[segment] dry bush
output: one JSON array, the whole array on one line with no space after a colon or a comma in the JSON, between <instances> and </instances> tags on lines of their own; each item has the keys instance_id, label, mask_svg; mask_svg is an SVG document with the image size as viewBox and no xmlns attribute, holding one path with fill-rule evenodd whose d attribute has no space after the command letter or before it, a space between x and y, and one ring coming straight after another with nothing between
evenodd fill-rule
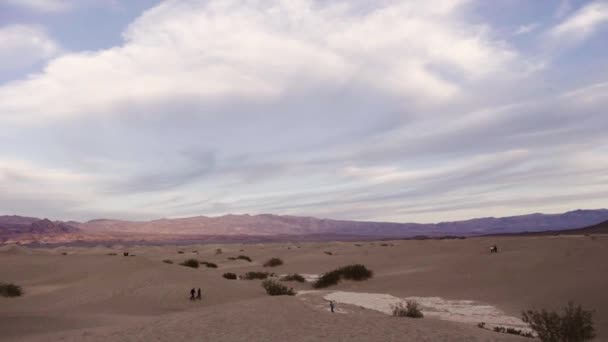
<instances>
[{"instance_id":1,"label":"dry bush","mask_svg":"<svg viewBox=\"0 0 608 342\"><path fill-rule=\"evenodd\" d=\"M180 264L180 265L189 267L194 268L198 268L199 266L199 261L195 259L188 259L181 263Z\"/></svg>"},{"instance_id":2,"label":"dry bush","mask_svg":"<svg viewBox=\"0 0 608 342\"><path fill-rule=\"evenodd\" d=\"M280 279L282 281L290 281L305 282L305 278L301 275L297 273L293 273L295 274L290 274L285 276Z\"/></svg>"},{"instance_id":3,"label":"dry bush","mask_svg":"<svg viewBox=\"0 0 608 342\"><path fill-rule=\"evenodd\" d=\"M237 279L237 275L234 273L233 273L227 272L229 273L225 273L224 272L223 277L227 279L233 280Z\"/></svg>"},{"instance_id":4,"label":"dry bush","mask_svg":"<svg viewBox=\"0 0 608 342\"><path fill-rule=\"evenodd\" d=\"M283 261L279 258L272 258L265 262L263 266L266 267L274 267L278 266L283 265Z\"/></svg>"},{"instance_id":5,"label":"dry bush","mask_svg":"<svg viewBox=\"0 0 608 342\"><path fill-rule=\"evenodd\" d=\"M18 297L22 295L23 293L22 289L20 286L10 283L4 283L0 282L0 296L5 297Z\"/></svg>"},{"instance_id":6,"label":"dry bush","mask_svg":"<svg viewBox=\"0 0 608 342\"><path fill-rule=\"evenodd\" d=\"M530 310L523 312L522 316L522 320L530 325L531 329L535 331L541 341L554 342L576 342L589 341L595 337L595 331L593 321L593 311L585 310L579 305L569 302L567 306L562 309L562 313L554 312L550 312L544 309L540 311Z\"/></svg>"},{"instance_id":7,"label":"dry bush","mask_svg":"<svg viewBox=\"0 0 608 342\"><path fill-rule=\"evenodd\" d=\"M272 295L270 296L288 295L292 296L296 294L294 290L280 283L273 280L266 280L262 283L262 287L266 290L267 294Z\"/></svg>"}]
</instances>

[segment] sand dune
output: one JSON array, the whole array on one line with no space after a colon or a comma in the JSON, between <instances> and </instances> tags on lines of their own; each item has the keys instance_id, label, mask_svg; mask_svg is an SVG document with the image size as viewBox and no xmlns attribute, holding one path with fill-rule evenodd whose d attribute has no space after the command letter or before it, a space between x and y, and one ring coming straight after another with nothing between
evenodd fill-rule
<instances>
[{"instance_id":1,"label":"sand dune","mask_svg":"<svg viewBox=\"0 0 608 342\"><path fill-rule=\"evenodd\" d=\"M0 298L0 341L201 341L454 341L512 341L529 339L477 329L474 318L467 322L445 320L437 306L433 315L432 297L440 297L445 303L457 305L471 301L468 310L479 316L501 315L517 320L522 310L529 308L554 308L573 300L595 310L599 341L608 339L608 294L608 236L478 238L461 240L393 241L391 246L383 246L377 242L362 242L360 247L347 242L160 246L132 246L127 250L136 256L122 257L122 246L66 247L33 249L19 246L0 246L0 281L10 281L24 286L25 296L13 299ZM376 272L372 279L362 282L345 281L320 293L311 292L310 282L288 284L301 292L297 297L268 297L260 286L260 281L228 280L221 277L224 272L271 271L278 275L298 272L312 277L334 268L355 262L364 264ZM355 301L351 303L341 300L336 314L329 313L324 296L333 294L380 294L392 300L416 297L426 308L424 319L395 318ZM219 264L217 268L190 269L176 263L191 257ZM188 290L193 287L202 287L203 301L195 302L188 301ZM285 265L270 269L261 266L269 257L281 257ZM487 246L498 242L501 252L494 255L488 253ZM252 262L227 259L240 254L251 256ZM371 304L385 304L370 296ZM172 259L174 264L163 263L162 259Z\"/></svg>"}]
</instances>

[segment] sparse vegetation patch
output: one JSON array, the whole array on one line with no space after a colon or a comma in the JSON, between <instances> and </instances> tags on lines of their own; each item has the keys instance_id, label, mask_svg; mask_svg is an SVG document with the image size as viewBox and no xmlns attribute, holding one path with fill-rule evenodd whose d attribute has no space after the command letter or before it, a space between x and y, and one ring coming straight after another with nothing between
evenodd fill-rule
<instances>
[{"instance_id":1,"label":"sparse vegetation patch","mask_svg":"<svg viewBox=\"0 0 608 342\"><path fill-rule=\"evenodd\" d=\"M352 265L348 265L326 273L321 276L313 285L314 288L322 288L330 286L339 283L341 279L360 281L365 280L373 276L373 272L361 264L354 264Z\"/></svg>"},{"instance_id":2,"label":"sparse vegetation patch","mask_svg":"<svg viewBox=\"0 0 608 342\"><path fill-rule=\"evenodd\" d=\"M578 342L589 341L595 337L595 332L593 320L593 311L585 310L579 305L569 302L567 306L563 308L561 314L558 312L550 312L544 309L540 311L534 310L528 310L522 313L522 320L530 325L530 328L535 331L541 341L559 341Z\"/></svg>"},{"instance_id":3,"label":"sparse vegetation patch","mask_svg":"<svg viewBox=\"0 0 608 342\"><path fill-rule=\"evenodd\" d=\"M249 261L247 262L252 262L252 259L248 256L244 255L240 255L235 258L238 259Z\"/></svg>"},{"instance_id":4,"label":"sparse vegetation patch","mask_svg":"<svg viewBox=\"0 0 608 342\"><path fill-rule=\"evenodd\" d=\"M189 267L194 268L198 268L199 266L199 261L195 259L188 259L180 263L180 265Z\"/></svg>"},{"instance_id":5,"label":"sparse vegetation patch","mask_svg":"<svg viewBox=\"0 0 608 342\"><path fill-rule=\"evenodd\" d=\"M418 303L415 301L408 300L405 306L400 302L393 306L393 310L392 315L398 317L422 318L423 314L419 307Z\"/></svg>"},{"instance_id":6,"label":"sparse vegetation patch","mask_svg":"<svg viewBox=\"0 0 608 342\"><path fill-rule=\"evenodd\" d=\"M280 279L282 281L290 281L305 282L305 278L301 275L297 273L293 273L295 274L290 274L285 276Z\"/></svg>"},{"instance_id":7,"label":"sparse vegetation patch","mask_svg":"<svg viewBox=\"0 0 608 342\"><path fill-rule=\"evenodd\" d=\"M200 264L204 265L209 268L216 268L218 267L217 264L210 262L204 261L200 261Z\"/></svg>"},{"instance_id":8,"label":"sparse vegetation patch","mask_svg":"<svg viewBox=\"0 0 608 342\"><path fill-rule=\"evenodd\" d=\"M267 272L258 272L250 271L252 272L248 272L244 275L244 279L250 280L259 279L266 279L271 274Z\"/></svg>"},{"instance_id":9,"label":"sparse vegetation patch","mask_svg":"<svg viewBox=\"0 0 608 342\"><path fill-rule=\"evenodd\" d=\"M164 259L163 262L169 264L173 264L173 261L169 259Z\"/></svg>"},{"instance_id":10,"label":"sparse vegetation patch","mask_svg":"<svg viewBox=\"0 0 608 342\"><path fill-rule=\"evenodd\" d=\"M266 280L262 283L262 287L266 290L267 294L272 295L270 296L288 295L292 296L296 294L296 293L293 289L273 280Z\"/></svg>"},{"instance_id":11,"label":"sparse vegetation patch","mask_svg":"<svg viewBox=\"0 0 608 342\"><path fill-rule=\"evenodd\" d=\"M0 282L0 296L7 297L18 297L22 295L23 293L22 289L20 286L10 283L4 283Z\"/></svg>"},{"instance_id":12,"label":"sparse vegetation patch","mask_svg":"<svg viewBox=\"0 0 608 342\"><path fill-rule=\"evenodd\" d=\"M283 265L283 261L279 258L272 258L265 262L263 266L266 267L274 267L278 266Z\"/></svg>"},{"instance_id":13,"label":"sparse vegetation patch","mask_svg":"<svg viewBox=\"0 0 608 342\"><path fill-rule=\"evenodd\" d=\"M227 279L233 280L237 279L237 275L234 273L233 273L228 272L223 274L223 277Z\"/></svg>"}]
</instances>

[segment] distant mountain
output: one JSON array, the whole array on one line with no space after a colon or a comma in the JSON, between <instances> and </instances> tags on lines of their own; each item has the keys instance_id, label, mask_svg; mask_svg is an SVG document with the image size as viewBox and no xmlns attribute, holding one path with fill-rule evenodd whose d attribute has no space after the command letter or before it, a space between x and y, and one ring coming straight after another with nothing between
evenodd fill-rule
<instances>
[{"instance_id":1,"label":"distant mountain","mask_svg":"<svg viewBox=\"0 0 608 342\"><path fill-rule=\"evenodd\" d=\"M146 221L126 221L106 219L98 219L83 223L42 220L34 218L14 216L0 216L0 242L43 242L79 240L84 241L193 241L197 240L214 241L225 239L233 241L283 240L287 239L302 240L319 240L347 238L404 238L423 235L430 236L464 236L565 230L586 227L608 220L608 209L577 210L559 214L534 214L497 218L491 217L433 224L374 222L321 219L310 217L289 216L265 214L259 215L228 215L216 217L199 216L195 217Z\"/></svg>"},{"instance_id":2,"label":"distant mountain","mask_svg":"<svg viewBox=\"0 0 608 342\"><path fill-rule=\"evenodd\" d=\"M55 240L59 238L66 238L69 240L75 233L79 233L80 229L60 221L53 222L47 219L41 219L28 217L12 216L0 216L0 242L14 241L37 241L50 239Z\"/></svg>"},{"instance_id":3,"label":"distant mountain","mask_svg":"<svg viewBox=\"0 0 608 342\"><path fill-rule=\"evenodd\" d=\"M187 218L153 220L144 222L111 220L95 220L75 225L84 231L99 232L115 232L169 234L237 235L290 235L335 234L387 237L405 237L417 235L472 235L568 229L585 227L608 219L608 209L597 210L576 210L561 214L535 214L498 218L481 218L463 221L445 222L434 224L402 223L375 222L320 219L311 217L285 216L265 214L259 215L228 215L217 217L200 216Z\"/></svg>"}]
</instances>

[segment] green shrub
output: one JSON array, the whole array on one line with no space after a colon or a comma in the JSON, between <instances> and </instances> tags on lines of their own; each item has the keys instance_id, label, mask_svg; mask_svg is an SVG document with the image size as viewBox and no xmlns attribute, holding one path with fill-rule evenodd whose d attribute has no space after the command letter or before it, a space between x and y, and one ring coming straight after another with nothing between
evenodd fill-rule
<instances>
[{"instance_id":1,"label":"green shrub","mask_svg":"<svg viewBox=\"0 0 608 342\"><path fill-rule=\"evenodd\" d=\"M234 273L233 273L227 272L229 273L224 273L223 276L224 278L233 280L236 279L237 279L237 275Z\"/></svg>"},{"instance_id":2,"label":"green shrub","mask_svg":"<svg viewBox=\"0 0 608 342\"><path fill-rule=\"evenodd\" d=\"M595 337L595 331L593 321L593 311L585 310L579 305L569 302L561 314L557 312L549 312L543 309L542 311L530 310L523 312L522 316L522 320L530 325L531 329L535 331L541 341L559 341L576 342L589 341Z\"/></svg>"},{"instance_id":3,"label":"green shrub","mask_svg":"<svg viewBox=\"0 0 608 342\"><path fill-rule=\"evenodd\" d=\"M283 261L281 259L277 258L272 258L265 262L263 266L266 267L274 267L278 266L283 265Z\"/></svg>"},{"instance_id":4,"label":"green shrub","mask_svg":"<svg viewBox=\"0 0 608 342\"><path fill-rule=\"evenodd\" d=\"M296 294L294 290L280 283L273 280L266 280L262 283L262 287L266 290L267 294L272 295L270 296L288 295L292 296Z\"/></svg>"},{"instance_id":5,"label":"green shrub","mask_svg":"<svg viewBox=\"0 0 608 342\"><path fill-rule=\"evenodd\" d=\"M268 278L269 274L268 272L258 272L250 271L252 272L247 272L244 277L244 279L250 280L259 279L264 279Z\"/></svg>"},{"instance_id":6,"label":"green shrub","mask_svg":"<svg viewBox=\"0 0 608 342\"><path fill-rule=\"evenodd\" d=\"M210 262L204 261L200 261L200 264L204 265L209 268L218 268L217 264Z\"/></svg>"},{"instance_id":7,"label":"green shrub","mask_svg":"<svg viewBox=\"0 0 608 342\"><path fill-rule=\"evenodd\" d=\"M199 261L195 259L188 259L181 263L180 264L180 265L189 267L194 268L198 268L199 266Z\"/></svg>"},{"instance_id":8,"label":"green shrub","mask_svg":"<svg viewBox=\"0 0 608 342\"><path fill-rule=\"evenodd\" d=\"M305 278L301 275L296 273L292 274L290 274L285 276L280 279L282 281L290 281L305 282Z\"/></svg>"},{"instance_id":9,"label":"green shrub","mask_svg":"<svg viewBox=\"0 0 608 342\"><path fill-rule=\"evenodd\" d=\"M23 293L22 289L20 286L10 283L0 283L0 296L7 297L18 297L22 295Z\"/></svg>"},{"instance_id":10,"label":"green shrub","mask_svg":"<svg viewBox=\"0 0 608 342\"><path fill-rule=\"evenodd\" d=\"M173 261L169 259L164 259L163 262L169 264L173 264Z\"/></svg>"}]
</instances>

